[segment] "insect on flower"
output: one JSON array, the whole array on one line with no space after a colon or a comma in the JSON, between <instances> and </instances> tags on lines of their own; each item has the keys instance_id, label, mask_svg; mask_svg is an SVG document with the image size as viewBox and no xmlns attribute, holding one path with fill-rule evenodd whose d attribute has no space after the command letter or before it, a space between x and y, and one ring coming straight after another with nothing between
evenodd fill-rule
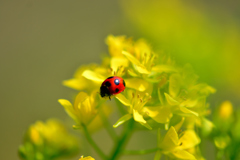
<instances>
[{"instance_id":1,"label":"insect on flower","mask_svg":"<svg viewBox=\"0 0 240 160\"><path fill-rule=\"evenodd\" d=\"M125 90L125 80L124 82L123 78L116 76L111 76L113 77L108 77L102 84L100 88L100 93L101 97L109 97L110 101L111 100L111 96L114 95L118 94Z\"/></svg>"}]
</instances>

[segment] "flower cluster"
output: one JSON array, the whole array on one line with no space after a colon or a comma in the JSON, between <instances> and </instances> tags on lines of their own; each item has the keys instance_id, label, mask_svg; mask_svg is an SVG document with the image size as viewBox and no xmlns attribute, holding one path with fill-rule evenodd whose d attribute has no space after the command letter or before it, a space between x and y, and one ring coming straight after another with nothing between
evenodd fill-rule
<instances>
[{"instance_id":1,"label":"flower cluster","mask_svg":"<svg viewBox=\"0 0 240 160\"><path fill-rule=\"evenodd\" d=\"M228 101L224 101L222 104L217 107L216 108L213 113L213 121L214 125L210 132L206 132L209 133L204 135L206 136L213 141L217 149L217 153L216 157L220 159L220 158L224 157L226 159L231 159L236 160L240 158L239 149L240 145L240 133L239 135L240 127L240 110L238 109L233 112L233 107L232 103Z\"/></svg>"},{"instance_id":2,"label":"flower cluster","mask_svg":"<svg viewBox=\"0 0 240 160\"><path fill-rule=\"evenodd\" d=\"M96 64L92 64L81 66L76 72L72 78L63 82L64 85L80 91L72 104L67 100L63 99L59 99L60 104L62 105L68 114L76 123L75 128L82 128L89 142L97 152L103 159L112 159L123 153L124 147L123 143L126 138L124 133L120 140L114 133L114 129L120 125L141 128L141 126L148 130L159 130L158 146L153 150L157 152L154 158L159 159L163 153L173 159L198 159L202 158L200 151L199 153L198 145L201 141L195 128L206 126L209 127L212 123L205 118L209 113L209 105L205 102L208 95L215 92L215 89L204 83L198 83L198 77L193 71L190 65L186 65L182 67L177 66L173 60L167 55L154 52L151 47L146 41L142 39L135 41L131 38L127 38L124 36L117 36L109 35L106 40L109 50L109 56L104 56L100 65ZM125 91L114 96L117 103L107 103L108 99L100 98L99 91L102 82L108 77L114 75L122 77L126 83L126 87ZM113 150L110 156L105 155L98 146L94 143L89 134L90 125L94 129L105 126L116 141L116 150ZM112 109L116 109L115 105L117 105L121 116L117 122L114 122L113 129L106 126L107 121ZM165 136L160 136L161 131L165 132ZM125 133L129 133L129 128L127 128ZM130 125L122 125L127 122ZM133 120L137 123L132 125Z\"/></svg>"},{"instance_id":3,"label":"flower cluster","mask_svg":"<svg viewBox=\"0 0 240 160\"><path fill-rule=\"evenodd\" d=\"M39 121L38 121L34 124L30 126L25 135L23 144L19 147L19 154L21 158L21 159L28 160L51 160L56 159L60 157L64 157L73 155L77 153L79 149L78 139L72 135L69 134L66 129L64 125L58 121L54 119L49 119L46 123Z\"/></svg>"}]
</instances>

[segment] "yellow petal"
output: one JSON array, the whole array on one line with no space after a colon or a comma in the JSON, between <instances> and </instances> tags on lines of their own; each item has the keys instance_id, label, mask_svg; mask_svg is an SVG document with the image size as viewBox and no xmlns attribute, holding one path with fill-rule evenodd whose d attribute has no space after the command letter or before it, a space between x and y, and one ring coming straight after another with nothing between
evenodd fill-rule
<instances>
[{"instance_id":1,"label":"yellow petal","mask_svg":"<svg viewBox=\"0 0 240 160\"><path fill-rule=\"evenodd\" d=\"M128 70L129 75L133 77L137 77L138 75L132 70Z\"/></svg>"},{"instance_id":2,"label":"yellow petal","mask_svg":"<svg viewBox=\"0 0 240 160\"><path fill-rule=\"evenodd\" d=\"M119 93L121 94L118 94L115 96L120 102L126 106L131 106L131 104L126 98L123 94Z\"/></svg>"},{"instance_id":3,"label":"yellow petal","mask_svg":"<svg viewBox=\"0 0 240 160\"><path fill-rule=\"evenodd\" d=\"M192 114L196 116L198 116L198 113L197 113L186 108L186 107L181 106L179 107L180 111L184 112L182 113Z\"/></svg>"},{"instance_id":4,"label":"yellow petal","mask_svg":"<svg viewBox=\"0 0 240 160\"><path fill-rule=\"evenodd\" d=\"M155 71L159 73L166 72L167 73L174 72L178 71L172 66L164 65L157 65L153 67L152 66L152 71Z\"/></svg>"},{"instance_id":5,"label":"yellow petal","mask_svg":"<svg viewBox=\"0 0 240 160\"><path fill-rule=\"evenodd\" d=\"M179 159L186 160L196 160L196 159L193 155L188 152L184 150L178 150L171 153L175 156L173 157L175 157Z\"/></svg>"},{"instance_id":6,"label":"yellow petal","mask_svg":"<svg viewBox=\"0 0 240 160\"><path fill-rule=\"evenodd\" d=\"M133 116L134 120L140 123L145 123L143 124L147 123L145 119L144 121L143 115L141 115L138 111L133 109Z\"/></svg>"},{"instance_id":7,"label":"yellow petal","mask_svg":"<svg viewBox=\"0 0 240 160\"><path fill-rule=\"evenodd\" d=\"M106 78L107 77L104 77L101 75L97 73L90 70L85 70L82 74L82 76L88 79L98 83L102 83Z\"/></svg>"},{"instance_id":8,"label":"yellow petal","mask_svg":"<svg viewBox=\"0 0 240 160\"><path fill-rule=\"evenodd\" d=\"M77 109L80 103L82 103L88 96L88 94L84 92L79 92L75 99L74 106L75 109Z\"/></svg>"},{"instance_id":9,"label":"yellow petal","mask_svg":"<svg viewBox=\"0 0 240 160\"><path fill-rule=\"evenodd\" d=\"M169 79L169 92L171 96L175 98L178 94L181 86L181 78L179 74L172 74Z\"/></svg>"},{"instance_id":10,"label":"yellow petal","mask_svg":"<svg viewBox=\"0 0 240 160\"><path fill-rule=\"evenodd\" d=\"M64 85L71 88L78 90L82 90L86 88L87 86L86 82L85 84L86 79L83 79L83 77L80 79L73 79L75 78L63 81L63 85Z\"/></svg>"},{"instance_id":11,"label":"yellow petal","mask_svg":"<svg viewBox=\"0 0 240 160\"><path fill-rule=\"evenodd\" d=\"M96 160L90 156L82 158L84 157L82 155L81 158L78 160Z\"/></svg>"},{"instance_id":12,"label":"yellow petal","mask_svg":"<svg viewBox=\"0 0 240 160\"><path fill-rule=\"evenodd\" d=\"M184 106L185 108L185 106L189 108L191 107L195 107L199 101L198 99L187 99L187 100L182 102L180 105L180 106Z\"/></svg>"},{"instance_id":13,"label":"yellow petal","mask_svg":"<svg viewBox=\"0 0 240 160\"><path fill-rule=\"evenodd\" d=\"M183 122L184 124L185 118L183 116L181 120L178 124L177 123L174 127L177 133L179 131L182 126Z\"/></svg>"},{"instance_id":14,"label":"yellow petal","mask_svg":"<svg viewBox=\"0 0 240 160\"><path fill-rule=\"evenodd\" d=\"M113 71L117 71L118 68L122 66L125 67L127 67L129 64L129 62L126 58L122 57L112 57L111 60L110 65L113 70Z\"/></svg>"},{"instance_id":15,"label":"yellow petal","mask_svg":"<svg viewBox=\"0 0 240 160\"><path fill-rule=\"evenodd\" d=\"M180 103L169 95L170 94L164 93L165 96L168 103L172 106L179 105Z\"/></svg>"},{"instance_id":16,"label":"yellow petal","mask_svg":"<svg viewBox=\"0 0 240 160\"><path fill-rule=\"evenodd\" d=\"M132 118L132 115L131 114L127 114L125 115L118 120L113 126L115 128L116 128L120 125Z\"/></svg>"},{"instance_id":17,"label":"yellow petal","mask_svg":"<svg viewBox=\"0 0 240 160\"><path fill-rule=\"evenodd\" d=\"M171 111L169 107L159 106L155 106L157 107L145 107L143 108L143 112L146 112L148 116L155 120L156 122L160 123L164 123L169 122L169 121L172 116L172 115Z\"/></svg>"},{"instance_id":18,"label":"yellow petal","mask_svg":"<svg viewBox=\"0 0 240 160\"><path fill-rule=\"evenodd\" d=\"M58 101L64 108L67 113L74 121L78 123L78 118L76 117L76 113L71 103L67 100L63 99L59 99Z\"/></svg>"},{"instance_id":19,"label":"yellow petal","mask_svg":"<svg viewBox=\"0 0 240 160\"><path fill-rule=\"evenodd\" d=\"M128 60L132 62L134 64L139 66L143 65L138 61L140 60L137 59L131 54L125 51L122 51L122 54L126 56Z\"/></svg>"},{"instance_id":20,"label":"yellow petal","mask_svg":"<svg viewBox=\"0 0 240 160\"><path fill-rule=\"evenodd\" d=\"M137 78L132 78L128 79L125 79L126 86L129 88L132 88L142 92L144 91L149 87L150 87L149 83L147 81Z\"/></svg>"},{"instance_id":21,"label":"yellow petal","mask_svg":"<svg viewBox=\"0 0 240 160\"><path fill-rule=\"evenodd\" d=\"M172 125L171 127L168 131L164 137L163 141L160 144L160 148L164 150L165 151L169 151L173 150L179 145L178 142L178 135L174 127Z\"/></svg>"},{"instance_id":22,"label":"yellow petal","mask_svg":"<svg viewBox=\"0 0 240 160\"><path fill-rule=\"evenodd\" d=\"M188 149L193 147L199 144L200 143L200 139L196 134L194 130L187 130L182 133L184 133L182 137L179 139L179 143L181 144L179 147L179 148L184 149Z\"/></svg>"},{"instance_id":23,"label":"yellow petal","mask_svg":"<svg viewBox=\"0 0 240 160\"><path fill-rule=\"evenodd\" d=\"M135 70L142 74L150 74L151 72L146 69L145 66L141 65L134 65Z\"/></svg>"}]
</instances>

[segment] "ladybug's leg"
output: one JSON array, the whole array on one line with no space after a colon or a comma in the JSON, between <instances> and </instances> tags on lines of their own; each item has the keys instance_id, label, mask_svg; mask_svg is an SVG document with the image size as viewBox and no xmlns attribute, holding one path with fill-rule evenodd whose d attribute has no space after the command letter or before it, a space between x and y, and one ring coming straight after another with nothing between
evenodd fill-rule
<instances>
[{"instance_id":1,"label":"ladybug's leg","mask_svg":"<svg viewBox=\"0 0 240 160\"><path fill-rule=\"evenodd\" d=\"M111 97L109 95L109 99L111 102Z\"/></svg>"}]
</instances>

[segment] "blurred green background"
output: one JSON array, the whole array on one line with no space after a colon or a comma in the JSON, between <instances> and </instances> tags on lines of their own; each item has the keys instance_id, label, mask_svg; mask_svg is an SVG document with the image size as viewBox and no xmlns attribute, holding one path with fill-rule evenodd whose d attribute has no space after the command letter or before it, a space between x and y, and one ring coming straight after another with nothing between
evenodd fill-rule
<instances>
[{"instance_id":1,"label":"blurred green background","mask_svg":"<svg viewBox=\"0 0 240 160\"><path fill-rule=\"evenodd\" d=\"M23 135L28 126L38 120L45 120L53 117L67 122L69 119L62 107L58 104L57 99L62 98L69 98L75 92L61 85L63 80L71 78L78 66L94 62L100 63L100 55L107 52L107 46L103 43L108 34L131 36L135 38L145 38L154 48L170 55L180 65L190 63L200 77L199 81L207 83L217 89L216 93L208 98L212 107L225 100L231 100L236 107L240 105L240 70L240 1L233 0L207 1L181 1L177 0L167 1L126 0L118 1L103 0L99 1L80 1L73 0L69 1L57 0L50 1L26 0L22 1L10 0L8 1L0 1L0 69L1 77L0 82L1 96L0 121L1 125L0 140L0 154L2 159L17 159L17 148L21 143Z\"/></svg>"}]
</instances>

